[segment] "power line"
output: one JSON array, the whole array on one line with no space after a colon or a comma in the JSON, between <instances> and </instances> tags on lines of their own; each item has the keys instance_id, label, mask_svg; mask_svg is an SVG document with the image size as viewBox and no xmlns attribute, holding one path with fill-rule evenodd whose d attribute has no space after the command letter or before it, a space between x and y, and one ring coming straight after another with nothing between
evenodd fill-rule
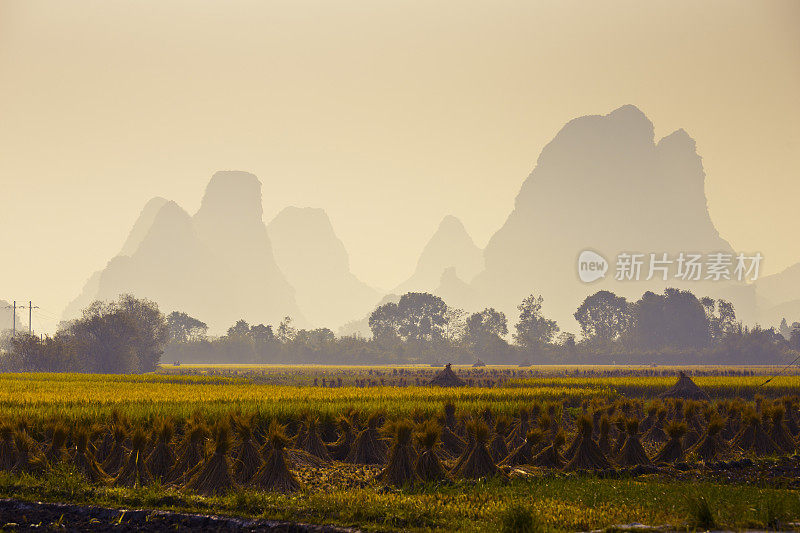
<instances>
[{"instance_id":1,"label":"power line","mask_svg":"<svg viewBox=\"0 0 800 533\"><path fill-rule=\"evenodd\" d=\"M32 334L32 313L33 309L39 309L39 307L37 306L33 306L32 301L29 301L29 306L27 306L27 308L29 311L29 334ZM26 308L26 306L20 306L21 310Z\"/></svg>"},{"instance_id":2,"label":"power line","mask_svg":"<svg viewBox=\"0 0 800 533\"><path fill-rule=\"evenodd\" d=\"M777 374L773 375L770 377L765 381L759 385L757 386L761 387L767 384L773 380L774 378L779 376L782 374L797 361L800 360L800 355L799 355L788 364L779 372Z\"/></svg>"}]
</instances>

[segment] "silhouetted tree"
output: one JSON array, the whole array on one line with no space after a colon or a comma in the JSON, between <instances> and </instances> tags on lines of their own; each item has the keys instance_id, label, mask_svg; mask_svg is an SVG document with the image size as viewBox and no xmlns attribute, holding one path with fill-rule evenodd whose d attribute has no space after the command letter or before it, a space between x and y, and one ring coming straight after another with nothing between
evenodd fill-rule
<instances>
[{"instance_id":1,"label":"silhouetted tree","mask_svg":"<svg viewBox=\"0 0 800 533\"><path fill-rule=\"evenodd\" d=\"M792 331L789 326L785 317L781 321L779 328L779 332L786 340L790 339Z\"/></svg>"},{"instance_id":2,"label":"silhouetted tree","mask_svg":"<svg viewBox=\"0 0 800 533\"><path fill-rule=\"evenodd\" d=\"M383 343L395 341L399 335L399 311L398 306L395 302L391 302L378 306L371 314L368 321L370 329L375 340Z\"/></svg>"},{"instance_id":3,"label":"silhouetted tree","mask_svg":"<svg viewBox=\"0 0 800 533\"><path fill-rule=\"evenodd\" d=\"M271 325L267 325L259 324L250 327L249 336L258 344L267 344L275 341L276 339Z\"/></svg>"},{"instance_id":4,"label":"silhouetted tree","mask_svg":"<svg viewBox=\"0 0 800 533\"><path fill-rule=\"evenodd\" d=\"M708 346L711 338L709 319L701 302L689 291L683 291L673 288L667 288L662 296L649 291L643 294L642 298L633 305L633 322L629 340L640 348L653 350L670 346L674 348L702 348Z\"/></svg>"},{"instance_id":5,"label":"silhouetted tree","mask_svg":"<svg viewBox=\"0 0 800 533\"><path fill-rule=\"evenodd\" d=\"M580 325L584 338L604 342L610 342L616 340L630 327L631 319L631 312L630 307L626 299L606 290L601 290L587 297L574 314L574 317Z\"/></svg>"},{"instance_id":6,"label":"silhouetted tree","mask_svg":"<svg viewBox=\"0 0 800 533\"><path fill-rule=\"evenodd\" d=\"M506 315L492 308L487 308L480 312L470 315L466 322L466 332L465 339L467 346L472 352L475 357L488 362L509 362L510 351L507 343L503 338L508 332Z\"/></svg>"},{"instance_id":7,"label":"silhouetted tree","mask_svg":"<svg viewBox=\"0 0 800 533\"><path fill-rule=\"evenodd\" d=\"M0 362L0 367L3 371L16 372L64 372L81 370L80 361L68 342L64 342L63 333L52 337L41 338L35 335L29 335L24 332L9 339L10 351Z\"/></svg>"},{"instance_id":8,"label":"silhouetted tree","mask_svg":"<svg viewBox=\"0 0 800 533\"><path fill-rule=\"evenodd\" d=\"M791 330L790 337L788 343L791 349L800 351L800 322L794 322L792 332Z\"/></svg>"},{"instance_id":9,"label":"silhouetted tree","mask_svg":"<svg viewBox=\"0 0 800 533\"><path fill-rule=\"evenodd\" d=\"M530 351L536 350L545 344L550 343L555 335L559 332L559 328L556 322L543 316L542 311L543 297L535 295L531 295L526 298L523 301L518 307L520 313L518 322L515 326L516 332L513 337L516 343L521 347Z\"/></svg>"},{"instance_id":10,"label":"silhouetted tree","mask_svg":"<svg viewBox=\"0 0 800 533\"><path fill-rule=\"evenodd\" d=\"M503 337L508 334L507 321L504 313L497 311L493 308L487 308L480 312L470 315L466 322L467 336L468 341L473 344L481 344L487 339L494 339Z\"/></svg>"},{"instance_id":11,"label":"silhouetted tree","mask_svg":"<svg viewBox=\"0 0 800 533\"><path fill-rule=\"evenodd\" d=\"M440 297L427 293L415 293L411 292L403 295L397 305L398 319L398 331L401 337L406 340L423 341L437 340L444 338L445 327L447 322L446 318L447 306Z\"/></svg>"},{"instance_id":12,"label":"silhouetted tree","mask_svg":"<svg viewBox=\"0 0 800 533\"><path fill-rule=\"evenodd\" d=\"M734 331L737 325L735 311L732 303L723 299L715 300L709 297L704 297L700 301L704 309L709 325L709 333L712 342L718 342L728 334Z\"/></svg>"},{"instance_id":13,"label":"silhouetted tree","mask_svg":"<svg viewBox=\"0 0 800 533\"><path fill-rule=\"evenodd\" d=\"M292 322L292 318L286 315L279 325L277 332L277 337L279 341L285 344L291 341L294 337L296 333L295 328L291 326Z\"/></svg>"},{"instance_id":14,"label":"silhouetted tree","mask_svg":"<svg viewBox=\"0 0 800 533\"><path fill-rule=\"evenodd\" d=\"M82 317L71 323L63 338L65 342L69 342L85 362L85 370L100 373L134 373L155 371L169 337L169 329L165 319L155 303L145 299L137 299L130 295L122 295L118 300L110 302L96 302L84 311Z\"/></svg>"},{"instance_id":15,"label":"silhouetted tree","mask_svg":"<svg viewBox=\"0 0 800 533\"><path fill-rule=\"evenodd\" d=\"M232 326L227 330L227 335L230 337L240 337L244 338L250 336L250 325L244 319L240 319Z\"/></svg>"},{"instance_id":16,"label":"silhouetted tree","mask_svg":"<svg viewBox=\"0 0 800 533\"><path fill-rule=\"evenodd\" d=\"M169 332L169 338L170 342L183 343L204 338L207 332L208 328L207 324L183 312L174 311L168 315L166 319Z\"/></svg>"}]
</instances>

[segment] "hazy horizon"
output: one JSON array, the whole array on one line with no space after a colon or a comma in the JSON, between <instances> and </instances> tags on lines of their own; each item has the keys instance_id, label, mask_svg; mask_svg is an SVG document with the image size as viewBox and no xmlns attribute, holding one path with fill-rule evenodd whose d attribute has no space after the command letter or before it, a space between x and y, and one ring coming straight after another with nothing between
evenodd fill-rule
<instances>
[{"instance_id":1,"label":"hazy horizon","mask_svg":"<svg viewBox=\"0 0 800 533\"><path fill-rule=\"evenodd\" d=\"M71 4L0 1L0 177L0 236L5 245L0 299L32 300L43 309L34 316L34 327L53 331L57 317L90 276L116 254L146 202L156 195L175 201L192 214L198 210L206 183L218 170L243 170L257 175L263 184L264 223L288 206L323 208L349 254L351 270L361 281L388 291L412 275L419 255L445 215L456 215L480 248L505 223L522 184L544 147L565 123L579 116L605 114L627 103L639 106L653 122L657 140L683 127L695 141L703 162L710 215L719 233L736 249L764 253L764 273L774 273L800 261L796 245L800 160L800 2L722 2L573 4L461 3L278 2L265 5L255 2L76 2Z\"/></svg>"}]
</instances>

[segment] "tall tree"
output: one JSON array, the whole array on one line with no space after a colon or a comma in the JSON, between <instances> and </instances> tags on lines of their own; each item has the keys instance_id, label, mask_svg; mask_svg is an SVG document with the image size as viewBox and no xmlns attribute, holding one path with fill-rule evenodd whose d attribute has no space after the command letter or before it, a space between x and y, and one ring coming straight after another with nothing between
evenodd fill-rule
<instances>
[{"instance_id":1,"label":"tall tree","mask_svg":"<svg viewBox=\"0 0 800 533\"><path fill-rule=\"evenodd\" d=\"M785 316L781 321L779 328L779 333L783 336L785 340L789 340L791 336L792 331L787 322Z\"/></svg>"},{"instance_id":2,"label":"tall tree","mask_svg":"<svg viewBox=\"0 0 800 533\"><path fill-rule=\"evenodd\" d=\"M175 343L183 343L204 338L207 332L208 328L207 324L183 312L174 311L168 315L166 319L169 332L169 341Z\"/></svg>"},{"instance_id":3,"label":"tall tree","mask_svg":"<svg viewBox=\"0 0 800 533\"><path fill-rule=\"evenodd\" d=\"M508 334L507 320L505 314L492 308L487 308L480 312L470 315L466 322L466 332L465 339L468 347L476 357L487 362L508 362L510 352L507 342L502 338Z\"/></svg>"},{"instance_id":4,"label":"tall tree","mask_svg":"<svg viewBox=\"0 0 800 533\"><path fill-rule=\"evenodd\" d=\"M260 324L251 326L249 334L252 339L257 343L262 344L267 344L275 341L275 336L271 325Z\"/></svg>"},{"instance_id":5,"label":"tall tree","mask_svg":"<svg viewBox=\"0 0 800 533\"><path fill-rule=\"evenodd\" d=\"M523 300L518 307L519 313L519 320L515 327L516 332L513 337L517 345L530 351L534 351L544 345L550 343L555 335L559 332L559 328L556 322L543 316L542 309L543 300L542 296L532 294Z\"/></svg>"},{"instance_id":6,"label":"tall tree","mask_svg":"<svg viewBox=\"0 0 800 533\"><path fill-rule=\"evenodd\" d=\"M606 290L601 290L587 297L573 315L581 327L584 338L597 340L603 342L610 342L616 340L627 330L631 322L631 314L630 307L626 299Z\"/></svg>"},{"instance_id":7,"label":"tall tree","mask_svg":"<svg viewBox=\"0 0 800 533\"><path fill-rule=\"evenodd\" d=\"M427 293L415 293L411 292L403 295L397 305L397 309L399 317L398 331L401 337L407 340L420 342L425 341L438 340L444 338L445 327L447 323L446 315L447 305L440 297Z\"/></svg>"},{"instance_id":8,"label":"tall tree","mask_svg":"<svg viewBox=\"0 0 800 533\"><path fill-rule=\"evenodd\" d=\"M467 335L470 342L474 344L484 343L486 339L496 339L501 338L508 334L507 321L505 314L492 308L487 308L480 312L471 314L466 323Z\"/></svg>"},{"instance_id":9,"label":"tall tree","mask_svg":"<svg viewBox=\"0 0 800 533\"><path fill-rule=\"evenodd\" d=\"M709 345L711 338L710 322L707 313L707 308L689 291L683 291L673 288L668 288L661 295L648 291L643 294L642 298L633 305L633 325L630 331L630 340L638 347L644 349L658 349L666 347L699 349Z\"/></svg>"},{"instance_id":10,"label":"tall tree","mask_svg":"<svg viewBox=\"0 0 800 533\"><path fill-rule=\"evenodd\" d=\"M123 295L118 300L110 302L96 302L84 311L81 318L71 323L66 334L76 350L85 357L87 371L101 373L132 373L155 371L169 337L169 330L165 318L153 301L137 299L130 295Z\"/></svg>"},{"instance_id":11,"label":"tall tree","mask_svg":"<svg viewBox=\"0 0 800 533\"><path fill-rule=\"evenodd\" d=\"M286 315L279 325L277 332L277 337L279 341L285 344L292 341L296 334L296 329L292 325L292 318Z\"/></svg>"},{"instance_id":12,"label":"tall tree","mask_svg":"<svg viewBox=\"0 0 800 533\"><path fill-rule=\"evenodd\" d=\"M251 329L249 323L243 319L240 319L232 326L227 330L228 337L235 337L246 338L250 336Z\"/></svg>"},{"instance_id":13,"label":"tall tree","mask_svg":"<svg viewBox=\"0 0 800 533\"><path fill-rule=\"evenodd\" d=\"M396 340L399 334L399 311L397 303L389 302L379 306L371 313L368 321L370 329L375 340L383 343Z\"/></svg>"}]
</instances>

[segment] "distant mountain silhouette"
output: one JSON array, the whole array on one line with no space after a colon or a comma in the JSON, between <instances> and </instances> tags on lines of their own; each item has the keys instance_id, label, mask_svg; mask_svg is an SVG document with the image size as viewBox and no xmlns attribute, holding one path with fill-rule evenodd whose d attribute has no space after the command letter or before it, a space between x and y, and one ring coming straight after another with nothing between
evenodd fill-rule
<instances>
[{"instance_id":1,"label":"distant mountain silhouette","mask_svg":"<svg viewBox=\"0 0 800 533\"><path fill-rule=\"evenodd\" d=\"M672 278L668 281L613 282L615 260L619 252L661 253L698 252L733 252L732 248L718 233L709 216L704 189L705 176L695 143L685 131L679 130L655 143L653 125L637 107L626 105L604 116L586 116L569 121L543 150L534 169L523 184L507 221L491 239L484 252L486 269L471 283L475 293L471 300L482 306L493 305L516 319L515 306L529 293L541 293L545 299L545 312L558 320L562 328L575 330L572 314L585 296L603 288L631 297L638 297L644 290L683 285ZM699 295L721 296L733 300L740 315L752 314L753 301L752 290L738 283L685 283ZM604 280L590 284L583 284L577 277L577 257L585 249L597 251L609 261L610 269Z\"/></svg>"},{"instance_id":2,"label":"distant mountain silhouette","mask_svg":"<svg viewBox=\"0 0 800 533\"><path fill-rule=\"evenodd\" d=\"M766 327L778 325L782 318L786 318L789 324L800 320L800 263L797 263L778 273L761 278L755 283L758 300L758 321Z\"/></svg>"},{"instance_id":3,"label":"distant mountain silhouette","mask_svg":"<svg viewBox=\"0 0 800 533\"><path fill-rule=\"evenodd\" d=\"M113 258L103 270L90 277L80 296L67 307L65 318L73 318L91 301L115 299L120 293L129 293L154 300L166 314L173 310L184 311L208 323L213 331L223 331L241 317L252 322L277 322L287 314L302 322L303 318L294 300L293 291L277 267L262 218L261 183L253 174L227 171L214 174L208 186L200 208L195 216L191 216L175 203L156 198L147 203L122 249L126 254Z\"/></svg>"},{"instance_id":4,"label":"distant mountain silhouette","mask_svg":"<svg viewBox=\"0 0 800 533\"><path fill-rule=\"evenodd\" d=\"M295 290L297 303L309 322L315 327L328 327L334 329L340 326L344 321L362 315L373 308L380 298L379 292L359 280L351 273L348 254L342 242L337 236L325 211L318 208L286 207L268 224L267 229L278 266Z\"/></svg>"},{"instance_id":5,"label":"distant mountain silhouette","mask_svg":"<svg viewBox=\"0 0 800 533\"><path fill-rule=\"evenodd\" d=\"M155 197L147 202L134 224L117 256L129 256L133 255L150 230L156 217L163 206L170 201L160 197ZM95 300L100 292L100 286L103 270L99 270L93 273L84 285L83 289L77 297L68 303L63 313L64 318L76 318L88 306Z\"/></svg>"},{"instance_id":6,"label":"distant mountain silhouette","mask_svg":"<svg viewBox=\"0 0 800 533\"><path fill-rule=\"evenodd\" d=\"M155 219L162 207L170 201L160 197L153 197L145 206L137 219L124 244L118 255L122 255L129 256L133 255L149 232Z\"/></svg>"},{"instance_id":7,"label":"distant mountain silhouette","mask_svg":"<svg viewBox=\"0 0 800 533\"><path fill-rule=\"evenodd\" d=\"M478 310L480 303L476 298L474 289L466 282L459 277L455 267L449 267L442 272L438 286L433 292L442 298L449 306L459 308L466 310Z\"/></svg>"},{"instance_id":8,"label":"distant mountain silhouette","mask_svg":"<svg viewBox=\"0 0 800 533\"><path fill-rule=\"evenodd\" d=\"M447 215L440 223L436 231L423 249L414 272L410 278L398 286L393 292L401 294L408 292L432 292L439 286L443 273L448 269L454 269L454 274L463 280L469 281L483 269L483 258L481 249L475 244L460 220L452 215Z\"/></svg>"}]
</instances>

